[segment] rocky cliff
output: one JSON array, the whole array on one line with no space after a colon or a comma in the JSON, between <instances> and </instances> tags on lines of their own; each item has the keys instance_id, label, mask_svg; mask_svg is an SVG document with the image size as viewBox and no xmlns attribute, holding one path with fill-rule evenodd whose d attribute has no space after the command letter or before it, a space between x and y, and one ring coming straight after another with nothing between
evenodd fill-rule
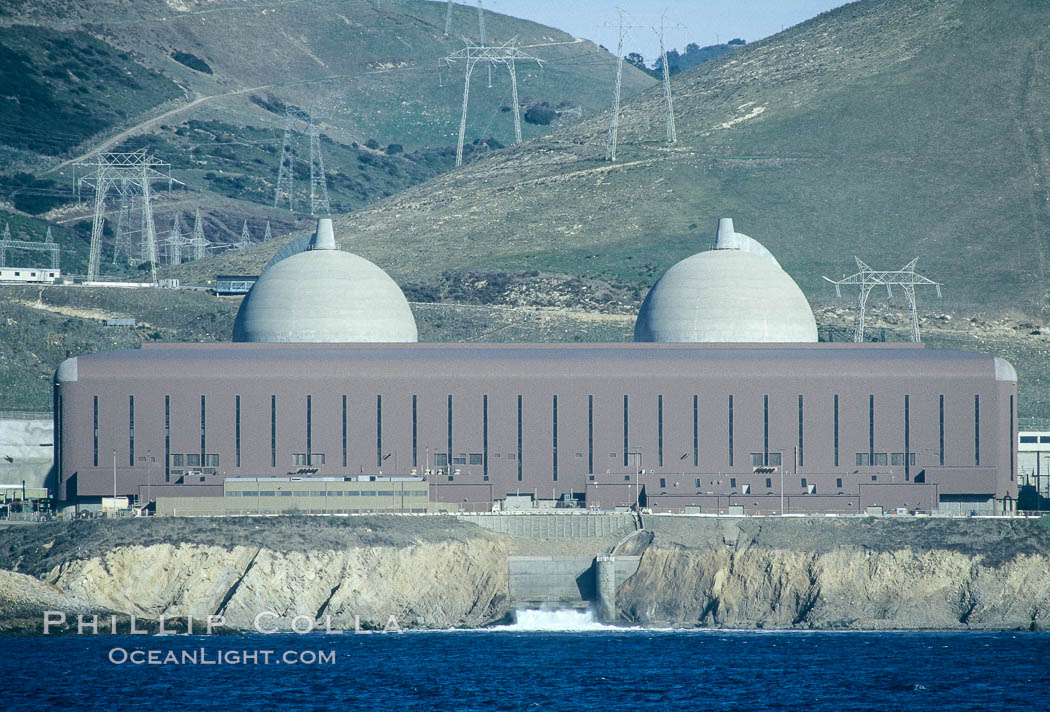
<instances>
[{"instance_id":1,"label":"rocky cliff","mask_svg":"<svg viewBox=\"0 0 1050 712\"><path fill-rule=\"evenodd\" d=\"M0 629L39 632L43 610L60 610L69 614L113 611L146 619L224 616L227 627L252 630L256 615L267 611L266 628L289 628L298 615L336 629L383 628L392 615L403 628L475 627L502 620L509 612L507 556L520 553L564 555L574 542L594 549L602 542L525 539L490 532L448 517L364 517L341 521L316 518L130 521L41 524L0 529ZM638 572L618 585L617 606L621 622L657 626L757 628L877 629L1049 629L1050 618L1050 526L1037 521L753 519L728 520L688 517L645 517L648 536L633 537L620 552L642 554Z\"/></svg>"}]
</instances>

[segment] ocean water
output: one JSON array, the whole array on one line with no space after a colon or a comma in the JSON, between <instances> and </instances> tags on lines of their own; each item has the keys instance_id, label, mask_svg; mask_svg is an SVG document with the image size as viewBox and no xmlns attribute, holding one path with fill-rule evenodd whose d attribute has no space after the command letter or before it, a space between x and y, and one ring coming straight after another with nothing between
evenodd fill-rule
<instances>
[{"instance_id":1,"label":"ocean water","mask_svg":"<svg viewBox=\"0 0 1050 712\"><path fill-rule=\"evenodd\" d=\"M1050 633L1029 633L685 631L608 628L579 613L556 611L523 614L515 624L485 630L327 635L323 633L219 636L73 636L0 639L0 680L4 681L4 709L137 710L353 710L793 710L848 712L852 710L1050 710L1045 684L1050 656Z\"/></svg>"}]
</instances>

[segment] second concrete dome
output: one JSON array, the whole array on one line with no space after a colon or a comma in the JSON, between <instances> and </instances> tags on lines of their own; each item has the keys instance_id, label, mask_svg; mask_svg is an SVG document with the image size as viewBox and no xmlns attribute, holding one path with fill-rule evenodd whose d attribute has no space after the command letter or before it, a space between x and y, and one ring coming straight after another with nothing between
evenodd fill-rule
<instances>
[{"instance_id":1,"label":"second concrete dome","mask_svg":"<svg viewBox=\"0 0 1050 712\"><path fill-rule=\"evenodd\" d=\"M731 220L721 220L715 249L693 255L675 264L664 273L650 291L642 305L635 326L634 341L639 342L726 342L735 343L758 342L817 342L817 329L812 310L800 288L760 243L742 235L733 236Z\"/></svg>"},{"instance_id":2,"label":"second concrete dome","mask_svg":"<svg viewBox=\"0 0 1050 712\"><path fill-rule=\"evenodd\" d=\"M336 249L331 219L321 219L309 250L286 257L266 268L242 303L234 324L233 342L315 342L338 343L382 342L416 342L418 338L415 320L406 298L394 280L375 264L359 256Z\"/></svg>"}]
</instances>

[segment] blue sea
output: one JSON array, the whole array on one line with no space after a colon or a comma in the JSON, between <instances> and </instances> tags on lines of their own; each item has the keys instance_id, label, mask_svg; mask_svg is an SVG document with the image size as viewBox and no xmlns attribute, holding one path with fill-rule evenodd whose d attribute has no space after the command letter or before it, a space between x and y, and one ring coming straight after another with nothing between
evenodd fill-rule
<instances>
[{"instance_id":1,"label":"blue sea","mask_svg":"<svg viewBox=\"0 0 1050 712\"><path fill-rule=\"evenodd\" d=\"M612 710L794 710L846 712L853 710L1044 710L1050 708L1046 685L1050 651L1050 633L848 632L772 632L612 629L585 621L567 622L546 618L488 630L327 635L323 633L219 636L73 636L0 639L0 670L6 710L136 710L140 709L245 710Z\"/></svg>"}]
</instances>

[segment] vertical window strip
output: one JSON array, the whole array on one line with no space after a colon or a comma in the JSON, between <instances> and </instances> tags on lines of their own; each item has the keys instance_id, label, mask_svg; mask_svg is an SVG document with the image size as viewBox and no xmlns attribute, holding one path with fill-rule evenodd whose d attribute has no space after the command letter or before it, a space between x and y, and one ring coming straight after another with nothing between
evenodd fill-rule
<instances>
[{"instance_id":1,"label":"vertical window strip","mask_svg":"<svg viewBox=\"0 0 1050 712\"><path fill-rule=\"evenodd\" d=\"M377 469L381 469L383 460L382 445L382 399L381 395L376 395L376 431L377 465Z\"/></svg>"},{"instance_id":2,"label":"vertical window strip","mask_svg":"<svg viewBox=\"0 0 1050 712\"><path fill-rule=\"evenodd\" d=\"M412 463L413 467L418 467L418 449L417 445L418 425L417 400L417 395L412 395ZM486 475L487 473L487 454L486 456ZM487 421L486 428L487 430Z\"/></svg>"},{"instance_id":3,"label":"vertical window strip","mask_svg":"<svg viewBox=\"0 0 1050 712\"><path fill-rule=\"evenodd\" d=\"M165 482L170 482L170 395L165 395L164 419L165 465Z\"/></svg>"},{"instance_id":4,"label":"vertical window strip","mask_svg":"<svg viewBox=\"0 0 1050 712\"><path fill-rule=\"evenodd\" d=\"M134 468L135 448L135 413L134 396L130 394L129 399L129 466Z\"/></svg>"},{"instance_id":5,"label":"vertical window strip","mask_svg":"<svg viewBox=\"0 0 1050 712\"><path fill-rule=\"evenodd\" d=\"M98 413L98 395L93 395L93 466L98 467L99 436Z\"/></svg>"},{"instance_id":6,"label":"vertical window strip","mask_svg":"<svg viewBox=\"0 0 1050 712\"><path fill-rule=\"evenodd\" d=\"M200 398L200 453L202 468L206 458L206 397L202 394Z\"/></svg>"},{"instance_id":7,"label":"vertical window strip","mask_svg":"<svg viewBox=\"0 0 1050 712\"><path fill-rule=\"evenodd\" d=\"M1010 480L1013 481L1015 473L1015 453L1017 446L1017 441L1014 432L1015 428L1014 395L1011 395L1009 404L1010 412L1009 421L1010 429L1009 433L1010 465ZM61 404L61 400L58 402Z\"/></svg>"},{"instance_id":8,"label":"vertical window strip","mask_svg":"<svg viewBox=\"0 0 1050 712\"><path fill-rule=\"evenodd\" d=\"M342 397L342 466L347 468L347 414L348 408L347 399L347 395L343 394Z\"/></svg>"},{"instance_id":9,"label":"vertical window strip","mask_svg":"<svg viewBox=\"0 0 1050 712\"><path fill-rule=\"evenodd\" d=\"M768 448L769 416L769 395L763 395L763 465L769 466Z\"/></svg>"},{"instance_id":10,"label":"vertical window strip","mask_svg":"<svg viewBox=\"0 0 1050 712\"><path fill-rule=\"evenodd\" d=\"M236 467L241 467L241 399L240 395L235 395L235 455Z\"/></svg>"},{"instance_id":11,"label":"vertical window strip","mask_svg":"<svg viewBox=\"0 0 1050 712\"><path fill-rule=\"evenodd\" d=\"M728 412L728 429L729 461L729 466L732 467L734 458L733 456L734 446L734 400L731 394L728 401L729 405Z\"/></svg>"},{"instance_id":12,"label":"vertical window strip","mask_svg":"<svg viewBox=\"0 0 1050 712\"><path fill-rule=\"evenodd\" d=\"M552 407L552 460L553 480L557 482L558 476L558 396L553 394Z\"/></svg>"},{"instance_id":13,"label":"vertical window strip","mask_svg":"<svg viewBox=\"0 0 1050 712\"><path fill-rule=\"evenodd\" d=\"M942 393L939 397L939 465L943 467L945 462L944 435L944 396Z\"/></svg>"},{"instance_id":14,"label":"vertical window strip","mask_svg":"<svg viewBox=\"0 0 1050 712\"><path fill-rule=\"evenodd\" d=\"M699 421L699 398L698 394L694 394L693 399L693 466L698 468Z\"/></svg>"},{"instance_id":15,"label":"vertical window strip","mask_svg":"<svg viewBox=\"0 0 1050 712\"><path fill-rule=\"evenodd\" d=\"M482 412L483 455L483 476L487 478L489 473L488 466L489 453L488 442L488 395L483 393Z\"/></svg>"},{"instance_id":16,"label":"vertical window strip","mask_svg":"<svg viewBox=\"0 0 1050 712\"><path fill-rule=\"evenodd\" d=\"M798 467L804 467L804 404L803 395L798 395Z\"/></svg>"},{"instance_id":17,"label":"vertical window strip","mask_svg":"<svg viewBox=\"0 0 1050 712\"><path fill-rule=\"evenodd\" d=\"M662 468L663 466L663 396L658 394L658 466Z\"/></svg>"},{"instance_id":18,"label":"vertical window strip","mask_svg":"<svg viewBox=\"0 0 1050 712\"><path fill-rule=\"evenodd\" d=\"M623 399L623 463L625 467L628 465L629 437L629 403L628 396L624 394Z\"/></svg>"},{"instance_id":19,"label":"vertical window strip","mask_svg":"<svg viewBox=\"0 0 1050 712\"><path fill-rule=\"evenodd\" d=\"M593 395L588 395L588 473L594 474L593 447Z\"/></svg>"},{"instance_id":20,"label":"vertical window strip","mask_svg":"<svg viewBox=\"0 0 1050 712\"><path fill-rule=\"evenodd\" d=\"M453 397L450 393L447 397L447 459L448 471L452 472L453 429Z\"/></svg>"},{"instance_id":21,"label":"vertical window strip","mask_svg":"<svg viewBox=\"0 0 1050 712\"><path fill-rule=\"evenodd\" d=\"M906 481L910 480L910 397L907 393L904 398L904 439L905 461L905 477Z\"/></svg>"},{"instance_id":22,"label":"vertical window strip","mask_svg":"<svg viewBox=\"0 0 1050 712\"><path fill-rule=\"evenodd\" d=\"M833 444L834 466L839 467L839 397L836 393L833 398Z\"/></svg>"},{"instance_id":23,"label":"vertical window strip","mask_svg":"<svg viewBox=\"0 0 1050 712\"><path fill-rule=\"evenodd\" d=\"M57 388L55 390L55 417L56 421L55 425L53 455L59 482L63 482L62 457L62 445L61 440L64 426L63 419L63 399Z\"/></svg>"},{"instance_id":24,"label":"vertical window strip","mask_svg":"<svg viewBox=\"0 0 1050 712\"><path fill-rule=\"evenodd\" d=\"M975 466L980 466L980 404L979 395L974 395L974 454Z\"/></svg>"},{"instance_id":25,"label":"vertical window strip","mask_svg":"<svg viewBox=\"0 0 1050 712\"><path fill-rule=\"evenodd\" d=\"M277 416L276 395L271 395L271 467L276 467L276 443L277 421Z\"/></svg>"},{"instance_id":26,"label":"vertical window strip","mask_svg":"<svg viewBox=\"0 0 1050 712\"><path fill-rule=\"evenodd\" d=\"M307 465L311 465L312 443L312 396L307 394L306 399L306 445Z\"/></svg>"},{"instance_id":27,"label":"vertical window strip","mask_svg":"<svg viewBox=\"0 0 1050 712\"><path fill-rule=\"evenodd\" d=\"M875 440L874 433L874 396L872 393L869 397L869 464L874 464L874 454L875 448L874 444Z\"/></svg>"},{"instance_id":28,"label":"vertical window strip","mask_svg":"<svg viewBox=\"0 0 1050 712\"><path fill-rule=\"evenodd\" d=\"M522 463L523 455L523 397L520 393L517 397L517 478L521 482L523 474L523 465Z\"/></svg>"}]
</instances>

